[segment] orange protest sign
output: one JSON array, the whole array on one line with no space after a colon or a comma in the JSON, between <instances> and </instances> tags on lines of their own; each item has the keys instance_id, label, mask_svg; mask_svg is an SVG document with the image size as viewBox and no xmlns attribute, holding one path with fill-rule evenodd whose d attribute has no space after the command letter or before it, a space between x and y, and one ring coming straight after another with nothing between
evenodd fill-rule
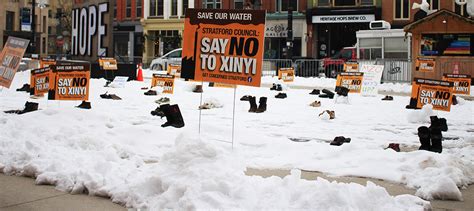
<instances>
[{"instance_id":1,"label":"orange protest sign","mask_svg":"<svg viewBox=\"0 0 474 211\"><path fill-rule=\"evenodd\" d=\"M53 59L43 58L40 61L40 68L45 68L50 66L51 65L55 65L56 63L57 62Z\"/></svg>"},{"instance_id":2,"label":"orange protest sign","mask_svg":"<svg viewBox=\"0 0 474 211\"><path fill-rule=\"evenodd\" d=\"M260 87L261 73L263 60L265 25L265 10L235 10L213 9L197 9L187 8L185 18L183 46L183 55L181 77L198 81L204 81Z\"/></svg>"},{"instance_id":3,"label":"orange protest sign","mask_svg":"<svg viewBox=\"0 0 474 211\"><path fill-rule=\"evenodd\" d=\"M117 64L117 62L115 58L99 58L99 66L102 67L103 70L116 70L118 69Z\"/></svg>"},{"instance_id":4,"label":"orange protest sign","mask_svg":"<svg viewBox=\"0 0 474 211\"><path fill-rule=\"evenodd\" d=\"M358 72L359 68L359 66L358 62L350 61L344 63L344 71L347 72Z\"/></svg>"},{"instance_id":5,"label":"orange protest sign","mask_svg":"<svg viewBox=\"0 0 474 211\"><path fill-rule=\"evenodd\" d=\"M362 88L362 84L363 78L364 73L360 72L343 72L338 74L336 82L336 86L342 86L348 88L350 91L350 93L360 93Z\"/></svg>"},{"instance_id":6,"label":"orange protest sign","mask_svg":"<svg viewBox=\"0 0 474 211\"><path fill-rule=\"evenodd\" d=\"M416 71L427 72L431 72L435 70L435 66L436 64L435 59L429 58L417 58L415 63Z\"/></svg>"},{"instance_id":7,"label":"orange protest sign","mask_svg":"<svg viewBox=\"0 0 474 211\"><path fill-rule=\"evenodd\" d=\"M165 74L153 74L151 87L159 86L163 87L163 93L173 94L174 90L174 76Z\"/></svg>"},{"instance_id":8,"label":"orange protest sign","mask_svg":"<svg viewBox=\"0 0 474 211\"><path fill-rule=\"evenodd\" d=\"M0 55L0 86L8 88L10 87L13 79L20 64L22 58L29 44L29 40L14 37L10 36L7 40L5 45Z\"/></svg>"},{"instance_id":9,"label":"orange protest sign","mask_svg":"<svg viewBox=\"0 0 474 211\"><path fill-rule=\"evenodd\" d=\"M52 72L54 76L54 81L51 85L48 94L48 100L83 100L87 101L89 96L90 70L90 64L80 63L82 64L73 64L55 65L51 66Z\"/></svg>"},{"instance_id":10,"label":"orange protest sign","mask_svg":"<svg viewBox=\"0 0 474 211\"><path fill-rule=\"evenodd\" d=\"M294 81L295 71L293 67L288 67L290 68L279 68L278 73L278 78L279 80L283 80L285 82L292 82Z\"/></svg>"},{"instance_id":11,"label":"orange protest sign","mask_svg":"<svg viewBox=\"0 0 474 211\"><path fill-rule=\"evenodd\" d=\"M422 108L423 105L429 104L433 105L434 110L450 111L451 103L452 105L453 82L435 80L415 78L412 84L412 89L411 98L417 99L417 108Z\"/></svg>"},{"instance_id":12,"label":"orange protest sign","mask_svg":"<svg viewBox=\"0 0 474 211\"><path fill-rule=\"evenodd\" d=\"M470 95L471 80L471 76L470 75L458 74L444 74L443 76L443 80L446 81L453 82L454 88L454 94L469 95Z\"/></svg>"},{"instance_id":13,"label":"orange protest sign","mask_svg":"<svg viewBox=\"0 0 474 211\"><path fill-rule=\"evenodd\" d=\"M181 65L173 64L168 64L167 70L167 74L169 75L176 76L174 77L179 78L181 74Z\"/></svg>"},{"instance_id":14,"label":"orange protest sign","mask_svg":"<svg viewBox=\"0 0 474 211\"><path fill-rule=\"evenodd\" d=\"M30 84L31 90L30 94L33 95L41 95L49 92L50 82L54 81L55 80L51 80L51 71L49 67L44 67L46 68L43 68L31 70L30 79Z\"/></svg>"}]
</instances>

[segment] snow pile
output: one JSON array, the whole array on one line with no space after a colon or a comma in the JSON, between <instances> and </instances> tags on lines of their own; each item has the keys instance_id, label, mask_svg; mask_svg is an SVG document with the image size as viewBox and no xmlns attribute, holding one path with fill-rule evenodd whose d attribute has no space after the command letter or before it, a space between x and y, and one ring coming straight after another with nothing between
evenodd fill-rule
<instances>
[{"instance_id":1,"label":"snow pile","mask_svg":"<svg viewBox=\"0 0 474 211\"><path fill-rule=\"evenodd\" d=\"M438 115L433 111L433 107L431 104L427 104L423 106L421 110L413 110L407 114L408 121L412 123L430 123L430 116L434 116Z\"/></svg>"},{"instance_id":2,"label":"snow pile","mask_svg":"<svg viewBox=\"0 0 474 211\"><path fill-rule=\"evenodd\" d=\"M199 105L199 109L205 109L222 108L224 106L218 99L214 98L209 98L205 100L204 101L203 103L200 107Z\"/></svg>"}]
</instances>

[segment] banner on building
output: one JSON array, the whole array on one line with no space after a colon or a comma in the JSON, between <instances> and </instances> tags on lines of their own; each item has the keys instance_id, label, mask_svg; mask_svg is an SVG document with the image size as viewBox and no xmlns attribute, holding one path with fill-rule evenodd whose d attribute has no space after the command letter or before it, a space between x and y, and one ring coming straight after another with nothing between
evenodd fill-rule
<instances>
[{"instance_id":1,"label":"banner on building","mask_svg":"<svg viewBox=\"0 0 474 211\"><path fill-rule=\"evenodd\" d=\"M174 76L165 74L153 74L152 80L151 83L151 87L153 87L158 86L163 87L163 93L173 94L174 90Z\"/></svg>"},{"instance_id":2,"label":"banner on building","mask_svg":"<svg viewBox=\"0 0 474 211\"><path fill-rule=\"evenodd\" d=\"M362 82L364 77L364 73L360 72L343 72L338 74L336 82L336 86L342 86L348 88L350 91L350 93L360 93L362 88Z\"/></svg>"},{"instance_id":3,"label":"banner on building","mask_svg":"<svg viewBox=\"0 0 474 211\"><path fill-rule=\"evenodd\" d=\"M348 61L344 63L344 71L347 72L358 72L359 70L359 66L358 62L354 61Z\"/></svg>"},{"instance_id":4,"label":"banner on building","mask_svg":"<svg viewBox=\"0 0 474 211\"><path fill-rule=\"evenodd\" d=\"M30 95L41 95L47 93L48 93L51 81L52 83L55 80L51 80L51 71L49 67L48 65L48 67L36 69L31 70L30 79Z\"/></svg>"},{"instance_id":5,"label":"banner on building","mask_svg":"<svg viewBox=\"0 0 474 211\"><path fill-rule=\"evenodd\" d=\"M360 72L364 73L363 77L361 94L364 96L377 96L378 94L378 87L381 82L381 80L384 68L384 65L362 65L360 69Z\"/></svg>"},{"instance_id":6,"label":"banner on building","mask_svg":"<svg viewBox=\"0 0 474 211\"><path fill-rule=\"evenodd\" d=\"M283 80L285 82L292 82L294 81L295 73L295 69L293 67L290 67L286 68L279 68L278 73L278 78L279 80Z\"/></svg>"},{"instance_id":7,"label":"banner on building","mask_svg":"<svg viewBox=\"0 0 474 211\"><path fill-rule=\"evenodd\" d=\"M83 100L87 101L89 96L90 72L90 64L79 63L77 64L68 64L54 65L50 67L52 71L52 75L54 76L54 82L52 82L48 93L48 100Z\"/></svg>"},{"instance_id":8,"label":"banner on building","mask_svg":"<svg viewBox=\"0 0 474 211\"><path fill-rule=\"evenodd\" d=\"M450 111L450 109L452 102L452 97L454 84L453 82L436 80L415 78L412 84L412 89L411 98L417 99L417 108L422 108L424 105L429 104L433 105L434 110Z\"/></svg>"},{"instance_id":9,"label":"banner on building","mask_svg":"<svg viewBox=\"0 0 474 211\"><path fill-rule=\"evenodd\" d=\"M417 58L416 61L415 65L416 71L425 72L432 72L435 70L435 66L436 64L435 59L431 58Z\"/></svg>"},{"instance_id":10,"label":"banner on building","mask_svg":"<svg viewBox=\"0 0 474 211\"><path fill-rule=\"evenodd\" d=\"M117 64L117 62L115 58L99 58L99 66L104 70L116 70L118 69Z\"/></svg>"},{"instance_id":11,"label":"banner on building","mask_svg":"<svg viewBox=\"0 0 474 211\"><path fill-rule=\"evenodd\" d=\"M40 61L40 68L45 68L50 66L51 65L55 65L56 63L57 62L53 59L46 58L42 58Z\"/></svg>"},{"instance_id":12,"label":"banner on building","mask_svg":"<svg viewBox=\"0 0 474 211\"><path fill-rule=\"evenodd\" d=\"M177 77L175 78L180 78L181 74L181 65L177 64L168 64L167 70L167 74L170 75Z\"/></svg>"},{"instance_id":13,"label":"banner on building","mask_svg":"<svg viewBox=\"0 0 474 211\"><path fill-rule=\"evenodd\" d=\"M0 53L0 86L7 87L5 88L10 88L12 81L14 77L29 43L29 40L9 36L3 49Z\"/></svg>"},{"instance_id":14,"label":"banner on building","mask_svg":"<svg viewBox=\"0 0 474 211\"><path fill-rule=\"evenodd\" d=\"M189 8L186 10L183 46L183 53L181 77L194 80L251 86L259 87L261 80L261 72L264 47L265 21L265 10L234 10L212 9L193 9Z\"/></svg>"},{"instance_id":15,"label":"banner on building","mask_svg":"<svg viewBox=\"0 0 474 211\"><path fill-rule=\"evenodd\" d=\"M453 82L454 88L454 94L466 95L470 95L471 80L471 76L470 75L460 74L444 74L443 76L443 80L446 81Z\"/></svg>"}]
</instances>

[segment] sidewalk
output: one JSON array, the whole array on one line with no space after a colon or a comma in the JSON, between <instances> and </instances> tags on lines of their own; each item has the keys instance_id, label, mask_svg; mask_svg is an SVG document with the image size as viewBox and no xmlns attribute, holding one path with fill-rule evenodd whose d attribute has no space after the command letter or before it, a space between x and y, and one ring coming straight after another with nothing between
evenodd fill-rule
<instances>
[{"instance_id":1,"label":"sidewalk","mask_svg":"<svg viewBox=\"0 0 474 211\"><path fill-rule=\"evenodd\" d=\"M53 186L45 186L35 185L34 180L30 178L14 176L7 176L1 173L0 174L0 211L23 211L28 210L43 211L61 211L65 210L72 211L80 210L97 211L101 211L105 210L109 211L122 211L127 209L117 204L115 204L109 199L84 195L74 195L56 190L55 190Z\"/></svg>"},{"instance_id":2,"label":"sidewalk","mask_svg":"<svg viewBox=\"0 0 474 211\"><path fill-rule=\"evenodd\" d=\"M320 172L316 172L306 171L302 170L301 178L309 180L314 180L318 177L320 177L330 181L334 181L348 183L357 183L365 186L368 180L376 184L385 188L389 194L393 196L397 195L406 194L410 194L414 195L416 191L413 189L406 188L405 186L398 184L392 183L385 181L371 178L351 177L330 177ZM463 197L464 201L450 201L432 200L431 205L433 210L474 210L474 186L470 185L467 189L461 190ZM275 176L282 177L286 176L290 174L290 170L268 169L259 169L247 168L246 175L256 175L260 176L265 177Z\"/></svg>"}]
</instances>

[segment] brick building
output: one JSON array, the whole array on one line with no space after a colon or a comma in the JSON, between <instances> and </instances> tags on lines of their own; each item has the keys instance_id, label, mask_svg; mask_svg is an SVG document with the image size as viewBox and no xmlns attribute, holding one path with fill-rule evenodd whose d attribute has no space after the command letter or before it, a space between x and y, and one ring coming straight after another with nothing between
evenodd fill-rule
<instances>
[{"instance_id":1,"label":"brick building","mask_svg":"<svg viewBox=\"0 0 474 211\"><path fill-rule=\"evenodd\" d=\"M114 54L115 57L119 58L122 62L138 60L142 57L143 53L143 44L144 40L143 35L143 28L140 21L143 16L143 8L144 0L116 0L113 6L114 19L113 26Z\"/></svg>"}]
</instances>

